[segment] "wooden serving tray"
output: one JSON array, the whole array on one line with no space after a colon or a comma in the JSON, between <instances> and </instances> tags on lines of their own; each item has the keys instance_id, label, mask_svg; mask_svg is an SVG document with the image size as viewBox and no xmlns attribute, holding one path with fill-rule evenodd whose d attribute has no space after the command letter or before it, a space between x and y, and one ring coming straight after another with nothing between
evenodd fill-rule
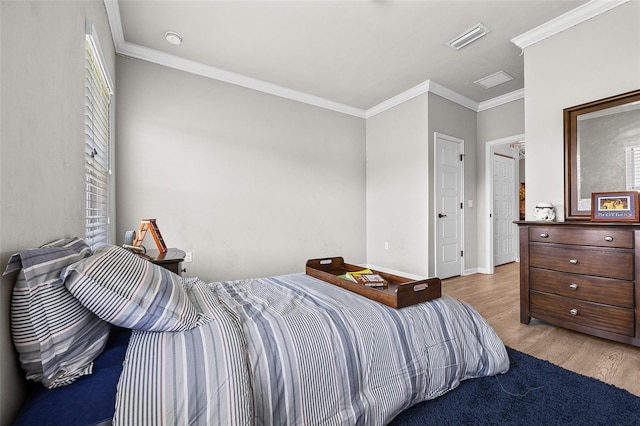
<instances>
[{"instance_id":1,"label":"wooden serving tray","mask_svg":"<svg viewBox=\"0 0 640 426\"><path fill-rule=\"evenodd\" d=\"M416 281L403 277L375 270L371 272L381 275L388 283L388 287L382 288L369 287L338 277L348 272L354 272L364 269L363 267L346 263L342 257L330 257L332 258L313 259L306 261L306 274L335 285L386 305L397 309L441 297L441 280L437 278L432 278Z\"/></svg>"}]
</instances>

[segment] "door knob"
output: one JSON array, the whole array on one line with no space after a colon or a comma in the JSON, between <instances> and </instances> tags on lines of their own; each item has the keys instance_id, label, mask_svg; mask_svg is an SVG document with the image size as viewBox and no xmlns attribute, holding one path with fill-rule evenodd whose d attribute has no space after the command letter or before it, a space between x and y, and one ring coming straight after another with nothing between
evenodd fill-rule
<instances>
[{"instance_id":1,"label":"door knob","mask_svg":"<svg viewBox=\"0 0 640 426\"><path fill-rule=\"evenodd\" d=\"M448 216L445 214L439 213L438 216L438 218L443 218Z\"/></svg>"}]
</instances>

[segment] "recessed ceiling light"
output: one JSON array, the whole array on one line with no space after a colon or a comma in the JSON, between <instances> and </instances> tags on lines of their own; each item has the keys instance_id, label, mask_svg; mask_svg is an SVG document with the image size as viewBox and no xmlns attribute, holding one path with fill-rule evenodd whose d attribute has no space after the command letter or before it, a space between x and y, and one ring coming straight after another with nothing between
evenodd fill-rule
<instances>
[{"instance_id":1,"label":"recessed ceiling light","mask_svg":"<svg viewBox=\"0 0 640 426\"><path fill-rule=\"evenodd\" d=\"M170 43L174 45L180 45L182 42L182 37L178 34L172 31L167 31L165 34L165 39Z\"/></svg>"},{"instance_id":2,"label":"recessed ceiling light","mask_svg":"<svg viewBox=\"0 0 640 426\"><path fill-rule=\"evenodd\" d=\"M475 83L480 85L486 89L488 89L511 80L514 78L503 70L497 72L486 77L480 79L474 82Z\"/></svg>"},{"instance_id":3,"label":"recessed ceiling light","mask_svg":"<svg viewBox=\"0 0 640 426\"><path fill-rule=\"evenodd\" d=\"M445 44L450 47L458 50L467 45L477 40L490 32L488 28L481 23L478 23L472 27L457 36Z\"/></svg>"}]
</instances>

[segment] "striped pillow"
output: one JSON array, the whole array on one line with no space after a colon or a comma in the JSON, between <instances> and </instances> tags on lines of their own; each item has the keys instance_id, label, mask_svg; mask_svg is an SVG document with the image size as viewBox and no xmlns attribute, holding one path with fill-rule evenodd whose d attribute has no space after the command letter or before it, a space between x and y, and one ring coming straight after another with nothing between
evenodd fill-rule
<instances>
[{"instance_id":1,"label":"striped pillow","mask_svg":"<svg viewBox=\"0 0 640 426\"><path fill-rule=\"evenodd\" d=\"M152 263L121 247L108 245L101 247L90 257L75 263L68 268L64 278L65 285L74 296L85 306L101 318L113 324L127 328L150 331L181 331L193 328L207 321L191 302L182 284L179 276L166 269Z\"/></svg>"},{"instance_id":2,"label":"striped pillow","mask_svg":"<svg viewBox=\"0 0 640 426\"><path fill-rule=\"evenodd\" d=\"M13 290L11 310L11 326L14 343L19 355L19 359L28 379L41 382L48 388L63 386L86 374L91 374L93 361L102 351L109 335L110 325L96 316L83 306L62 284L61 273L69 265L90 255L91 251L83 240L76 238L55 241L37 249L26 250L12 256L7 266L5 274L20 270Z\"/></svg>"}]
</instances>

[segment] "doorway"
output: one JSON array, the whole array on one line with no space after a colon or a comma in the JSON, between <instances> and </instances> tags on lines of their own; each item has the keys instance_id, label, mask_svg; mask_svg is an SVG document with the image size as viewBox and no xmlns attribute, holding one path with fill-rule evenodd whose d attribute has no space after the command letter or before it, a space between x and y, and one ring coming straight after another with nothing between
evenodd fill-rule
<instances>
[{"instance_id":1,"label":"doorway","mask_svg":"<svg viewBox=\"0 0 640 426\"><path fill-rule=\"evenodd\" d=\"M515 181L511 192L515 200L515 204L513 208L512 218L508 219L502 218L500 223L504 226L509 226L513 232L513 246L515 254L514 260L519 261L519 254L517 250L519 246L518 236L515 224L509 222L519 219L518 206L519 208L520 176L520 159L524 157L524 146L525 134L520 134L487 142L485 150L485 186L486 190L485 195L486 199L485 203L486 209L485 216L486 220L485 235L485 257L486 273L490 274L494 273L496 249L496 245L503 244L507 244L503 241L496 243L496 233L494 220L495 210L494 157L496 152L502 152L514 158L514 171ZM500 237L503 238L508 234L509 230L505 230Z\"/></svg>"},{"instance_id":2,"label":"doorway","mask_svg":"<svg viewBox=\"0 0 640 426\"><path fill-rule=\"evenodd\" d=\"M516 231L513 221L517 219L516 209L518 204L516 200L516 179L515 172L516 170L514 157L497 150L503 146L498 146L494 152L493 157L493 222L494 234L493 232L494 248L493 265L497 266L515 261L516 257L516 250L517 242Z\"/></svg>"},{"instance_id":3,"label":"doorway","mask_svg":"<svg viewBox=\"0 0 640 426\"><path fill-rule=\"evenodd\" d=\"M463 166L464 140L435 132L434 136L435 162L435 213L435 275L442 279L462 275L463 267L462 257L463 253L463 194L464 170Z\"/></svg>"}]
</instances>

